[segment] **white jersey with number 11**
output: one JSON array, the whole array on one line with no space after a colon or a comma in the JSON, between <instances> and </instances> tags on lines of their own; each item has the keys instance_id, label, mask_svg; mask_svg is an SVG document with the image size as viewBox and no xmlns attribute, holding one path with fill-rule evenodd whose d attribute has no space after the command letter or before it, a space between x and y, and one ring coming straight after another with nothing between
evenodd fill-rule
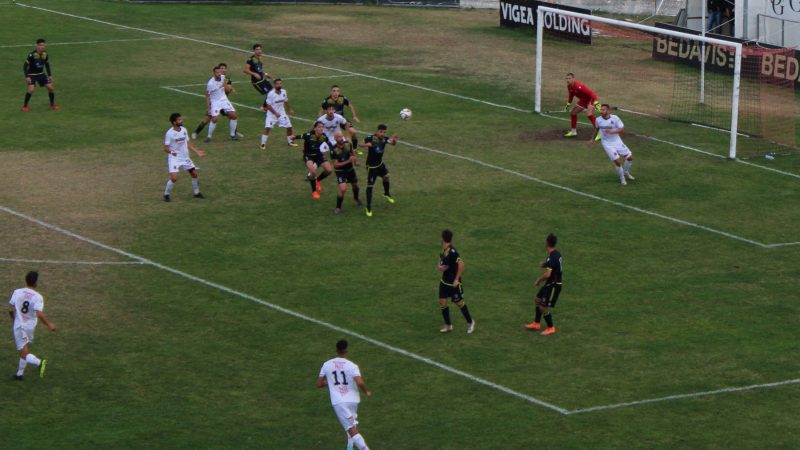
<instances>
[{"instance_id":1,"label":"white jersey with number 11","mask_svg":"<svg viewBox=\"0 0 800 450\"><path fill-rule=\"evenodd\" d=\"M326 361L322 367L319 376L326 377L332 405L336 405L340 403L360 403L360 395L354 377L361 376L360 371L358 366L345 358L338 357L333 359Z\"/></svg>"}]
</instances>

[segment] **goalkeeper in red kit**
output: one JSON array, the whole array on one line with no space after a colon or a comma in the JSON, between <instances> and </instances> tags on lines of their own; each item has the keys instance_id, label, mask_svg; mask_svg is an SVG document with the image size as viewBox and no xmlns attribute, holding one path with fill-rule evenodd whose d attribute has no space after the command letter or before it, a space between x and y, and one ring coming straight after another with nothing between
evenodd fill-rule
<instances>
[{"instance_id":1,"label":"goalkeeper in red kit","mask_svg":"<svg viewBox=\"0 0 800 450\"><path fill-rule=\"evenodd\" d=\"M598 96L593 91L583 84L575 79L573 73L567 73L566 79L569 95L565 110L571 112L571 130L564 135L566 137L573 137L577 136L577 125L578 113L585 111L594 128L595 120L594 111L600 109L600 102ZM572 106L573 97L578 97L577 105Z\"/></svg>"}]
</instances>

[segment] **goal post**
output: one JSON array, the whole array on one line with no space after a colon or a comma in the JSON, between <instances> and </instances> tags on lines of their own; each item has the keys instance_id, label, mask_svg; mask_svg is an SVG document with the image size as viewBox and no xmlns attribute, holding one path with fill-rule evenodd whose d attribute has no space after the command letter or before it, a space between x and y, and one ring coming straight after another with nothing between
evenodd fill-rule
<instances>
[{"instance_id":1,"label":"goal post","mask_svg":"<svg viewBox=\"0 0 800 450\"><path fill-rule=\"evenodd\" d=\"M739 129L739 117L743 47L741 43L667 29L539 5L537 9L535 75L535 112L542 113L543 94L547 89L545 77L558 76L560 81L567 72L576 72L576 77L582 79L577 72L590 70L592 79L597 80L604 76L617 78L605 85L614 87L613 92L598 92L601 100L608 99L611 104L623 103L622 97L639 95L650 90L646 87L648 82L663 94L671 93L670 102L679 95L691 95L692 85L673 75L671 67L680 63L661 62L664 68L658 69L654 67L651 54L647 55L647 45L652 49L654 39L661 37L672 38L690 43L698 44L698 61L705 70L697 70L695 75L697 87L694 103L703 105L701 109L684 113L693 117L686 121L701 122L708 118L710 127L720 129L730 134L728 157L732 159L737 158L737 140ZM615 73L608 57L614 50L600 45L596 55L591 54L593 50L580 52L582 60L575 60L576 69L544 74L544 57L566 64L562 55L547 55L544 46L546 35L545 23L547 14L564 17L569 21L590 22L593 33L636 42L639 49L639 65L633 67L642 71L635 73ZM721 52L732 53L732 74L710 73L706 67L708 58L721 57ZM670 118L669 106L642 103L638 109L640 114L666 118ZM639 91L627 92L632 78L649 76L653 78L641 80ZM561 45L560 50L565 53L572 51L567 45ZM634 45L623 44L624 51L631 51ZM587 58L596 59L597 66L592 67ZM562 86L558 96L564 97L566 89ZM715 87L709 77L717 79L719 86ZM616 55L625 62L625 55ZM720 103L723 98L728 99L726 104ZM714 95L718 100L716 105L713 101ZM721 122L723 116L730 121ZM595 47L595 37L591 45ZM599 33L596 28L603 28ZM667 99L662 101L666 105Z\"/></svg>"}]
</instances>

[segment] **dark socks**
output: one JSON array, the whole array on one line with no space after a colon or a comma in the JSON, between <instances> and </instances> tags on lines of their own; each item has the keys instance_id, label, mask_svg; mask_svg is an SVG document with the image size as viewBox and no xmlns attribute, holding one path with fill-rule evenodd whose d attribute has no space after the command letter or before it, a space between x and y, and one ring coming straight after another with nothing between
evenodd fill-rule
<instances>
[{"instance_id":1,"label":"dark socks","mask_svg":"<svg viewBox=\"0 0 800 450\"><path fill-rule=\"evenodd\" d=\"M542 315L542 311L537 306L536 311L535 318L534 322L539 323L541 322Z\"/></svg>"},{"instance_id":2,"label":"dark socks","mask_svg":"<svg viewBox=\"0 0 800 450\"><path fill-rule=\"evenodd\" d=\"M338 196L337 199L337 204L336 208L339 209L341 209L342 204L343 200L343 196Z\"/></svg>"},{"instance_id":3,"label":"dark socks","mask_svg":"<svg viewBox=\"0 0 800 450\"><path fill-rule=\"evenodd\" d=\"M472 323L472 319L467 306L466 304L462 302L459 306L460 309L467 323Z\"/></svg>"},{"instance_id":4,"label":"dark socks","mask_svg":"<svg viewBox=\"0 0 800 450\"><path fill-rule=\"evenodd\" d=\"M329 176L331 174L327 172L323 172L321 175L317 176L317 180L321 182L323 180Z\"/></svg>"},{"instance_id":5,"label":"dark socks","mask_svg":"<svg viewBox=\"0 0 800 450\"><path fill-rule=\"evenodd\" d=\"M359 199L359 190L361 190L357 187L354 187L353 190L353 196L354 200L358 201Z\"/></svg>"},{"instance_id":6,"label":"dark socks","mask_svg":"<svg viewBox=\"0 0 800 450\"><path fill-rule=\"evenodd\" d=\"M441 307L441 310L444 322L447 325L451 325L450 314L448 305L443 307Z\"/></svg>"},{"instance_id":7,"label":"dark socks","mask_svg":"<svg viewBox=\"0 0 800 450\"><path fill-rule=\"evenodd\" d=\"M548 328L552 328L553 327L553 323L552 316L553 315L549 314L545 316L544 317L547 324Z\"/></svg>"},{"instance_id":8,"label":"dark socks","mask_svg":"<svg viewBox=\"0 0 800 450\"><path fill-rule=\"evenodd\" d=\"M316 192L316 179L313 179L309 178L309 182L311 187L311 191L314 192Z\"/></svg>"},{"instance_id":9,"label":"dark socks","mask_svg":"<svg viewBox=\"0 0 800 450\"><path fill-rule=\"evenodd\" d=\"M388 180L384 180L383 183L384 190L384 194L387 196L390 196L390 185Z\"/></svg>"},{"instance_id":10,"label":"dark socks","mask_svg":"<svg viewBox=\"0 0 800 450\"><path fill-rule=\"evenodd\" d=\"M372 186L368 186L366 190L367 202L367 209L371 210L372 198L373 187ZM448 316L449 318L449 314L448 312Z\"/></svg>"},{"instance_id":11,"label":"dark socks","mask_svg":"<svg viewBox=\"0 0 800 450\"><path fill-rule=\"evenodd\" d=\"M26 93L25 95L24 106L28 106L29 101L32 95L31 93Z\"/></svg>"},{"instance_id":12,"label":"dark socks","mask_svg":"<svg viewBox=\"0 0 800 450\"><path fill-rule=\"evenodd\" d=\"M202 132L206 125L206 123L201 121L201 122L196 129L195 132L196 133L198 134Z\"/></svg>"},{"instance_id":13,"label":"dark socks","mask_svg":"<svg viewBox=\"0 0 800 450\"><path fill-rule=\"evenodd\" d=\"M52 106L56 103L54 103L55 94L53 92L49 92L49 98L51 106Z\"/></svg>"}]
</instances>

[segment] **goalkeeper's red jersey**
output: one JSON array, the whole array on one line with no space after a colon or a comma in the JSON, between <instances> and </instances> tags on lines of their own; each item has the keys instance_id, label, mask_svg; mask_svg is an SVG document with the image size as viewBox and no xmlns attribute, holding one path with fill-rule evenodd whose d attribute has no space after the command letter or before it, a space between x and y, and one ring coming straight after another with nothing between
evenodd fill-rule
<instances>
[{"instance_id":1,"label":"goalkeeper's red jersey","mask_svg":"<svg viewBox=\"0 0 800 450\"><path fill-rule=\"evenodd\" d=\"M575 80L571 86L568 85L568 89L569 95L568 103L572 102L574 97L576 97L581 101L579 102L587 105L598 99L598 97L593 91L583 84L576 80Z\"/></svg>"}]
</instances>

